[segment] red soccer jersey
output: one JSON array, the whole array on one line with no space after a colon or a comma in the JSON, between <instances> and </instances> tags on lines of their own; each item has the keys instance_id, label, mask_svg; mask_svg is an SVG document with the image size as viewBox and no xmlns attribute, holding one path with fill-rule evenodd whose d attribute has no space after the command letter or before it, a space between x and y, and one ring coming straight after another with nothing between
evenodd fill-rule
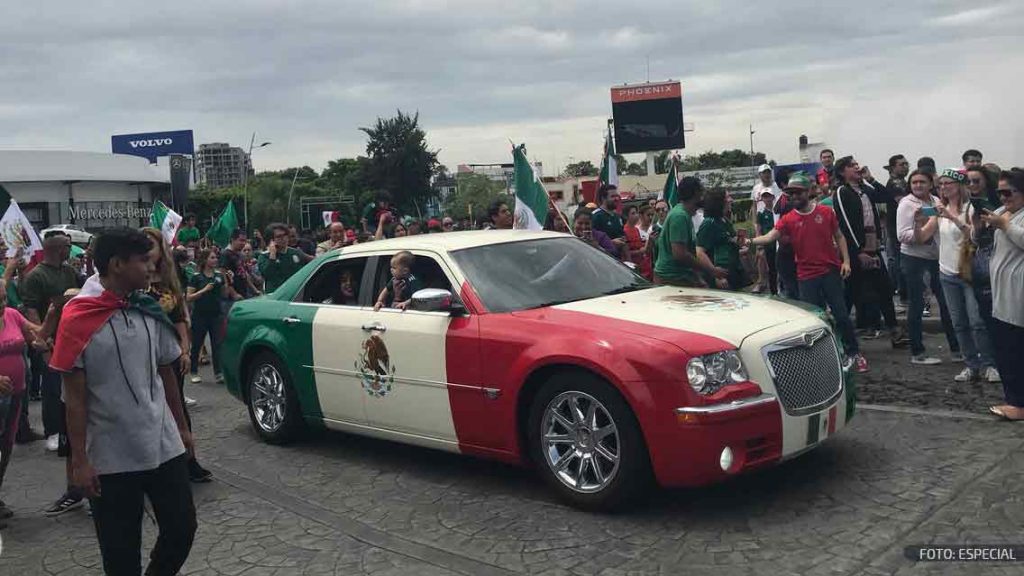
<instances>
[{"instance_id":1,"label":"red soccer jersey","mask_svg":"<svg viewBox=\"0 0 1024 576\"><path fill-rule=\"evenodd\" d=\"M833 210L817 204L809 214L803 214L795 209L787 213L778 220L775 227L780 233L789 237L794 250L798 280L806 280L816 278L838 269L841 263L834 246L833 236L838 230L838 221Z\"/></svg>"}]
</instances>

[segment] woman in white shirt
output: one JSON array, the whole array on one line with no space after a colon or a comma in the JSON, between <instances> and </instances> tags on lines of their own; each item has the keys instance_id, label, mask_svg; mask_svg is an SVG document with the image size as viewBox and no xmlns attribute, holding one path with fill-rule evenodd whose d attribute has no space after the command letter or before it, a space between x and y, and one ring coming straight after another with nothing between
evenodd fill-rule
<instances>
[{"instance_id":1,"label":"woman in white shirt","mask_svg":"<svg viewBox=\"0 0 1024 576\"><path fill-rule=\"evenodd\" d=\"M897 236L900 242L901 254L901 270L905 276L909 294L910 306L907 312L907 324L911 342L911 364L934 365L942 362L939 358L926 356L922 331L922 318L924 307L924 276L929 275L931 289L939 303L942 323L954 362L962 359L939 279L939 250L936 238L938 227L938 198L933 196L934 184L931 174L917 170L909 178L911 192L900 201L897 211Z\"/></svg>"},{"instance_id":2,"label":"woman in white shirt","mask_svg":"<svg viewBox=\"0 0 1024 576\"><path fill-rule=\"evenodd\" d=\"M981 376L992 383L1000 382L999 372L995 367L990 340L986 326L970 283L961 276L961 263L965 243L970 243L970 223L973 215L968 192L965 186L965 175L954 169L946 169L938 179L939 190L943 205L938 207L939 267L942 291L958 341L965 358L966 367L953 378L958 382L970 382ZM970 259L965 259L966 266L970 267Z\"/></svg>"}]
</instances>

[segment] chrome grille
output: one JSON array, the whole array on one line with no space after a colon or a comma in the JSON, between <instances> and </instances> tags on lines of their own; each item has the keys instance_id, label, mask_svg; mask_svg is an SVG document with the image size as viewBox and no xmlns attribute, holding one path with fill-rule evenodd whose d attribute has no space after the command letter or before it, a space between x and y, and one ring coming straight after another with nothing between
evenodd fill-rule
<instances>
[{"instance_id":1,"label":"chrome grille","mask_svg":"<svg viewBox=\"0 0 1024 576\"><path fill-rule=\"evenodd\" d=\"M807 414L819 409L837 397L842 387L842 371L833 335L822 328L766 347L766 357L770 367L779 399L787 413L791 415ZM808 346L807 341L813 342Z\"/></svg>"}]
</instances>

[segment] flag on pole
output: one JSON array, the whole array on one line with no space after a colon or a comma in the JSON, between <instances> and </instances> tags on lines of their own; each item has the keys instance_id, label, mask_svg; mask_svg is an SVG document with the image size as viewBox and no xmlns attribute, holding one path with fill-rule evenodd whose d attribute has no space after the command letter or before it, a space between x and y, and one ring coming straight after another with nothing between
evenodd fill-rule
<instances>
[{"instance_id":1,"label":"flag on pole","mask_svg":"<svg viewBox=\"0 0 1024 576\"><path fill-rule=\"evenodd\" d=\"M238 220L236 215L233 201L229 201L216 222L211 227L205 236L222 248L228 245L233 231L238 228Z\"/></svg>"},{"instance_id":2,"label":"flag on pole","mask_svg":"<svg viewBox=\"0 0 1024 576\"><path fill-rule=\"evenodd\" d=\"M617 163L615 157L615 149L611 127L609 124L605 144L604 157L602 163L600 174L600 184L605 185L610 185L618 187L618 182Z\"/></svg>"},{"instance_id":3,"label":"flag on pole","mask_svg":"<svg viewBox=\"0 0 1024 576\"><path fill-rule=\"evenodd\" d=\"M674 161L671 168L668 172L665 184L658 198L659 201L664 200L668 204L669 208L673 207L678 201L678 185L677 170Z\"/></svg>"},{"instance_id":4,"label":"flag on pole","mask_svg":"<svg viewBox=\"0 0 1024 576\"><path fill-rule=\"evenodd\" d=\"M33 228L31 223L21 210L16 201L12 199L8 209L0 220L0 233L7 247L6 258L14 257L19 249L23 249L22 255L26 263L30 261L34 253L42 249L42 244L38 235Z\"/></svg>"},{"instance_id":5,"label":"flag on pole","mask_svg":"<svg viewBox=\"0 0 1024 576\"><path fill-rule=\"evenodd\" d=\"M514 165L515 207L514 229L541 230L547 217L549 200L548 195L535 171L526 157L525 144L513 148Z\"/></svg>"},{"instance_id":6,"label":"flag on pole","mask_svg":"<svg viewBox=\"0 0 1024 576\"><path fill-rule=\"evenodd\" d=\"M173 245L176 237L177 231L182 221L182 216L177 213L167 206L162 201L157 200L152 208L150 224L153 228L159 229L168 245Z\"/></svg>"}]
</instances>

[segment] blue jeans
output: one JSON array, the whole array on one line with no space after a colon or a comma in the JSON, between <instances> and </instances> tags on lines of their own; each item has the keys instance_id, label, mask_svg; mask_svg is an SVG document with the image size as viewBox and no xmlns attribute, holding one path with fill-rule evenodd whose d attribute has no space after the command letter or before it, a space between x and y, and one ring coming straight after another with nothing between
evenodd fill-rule
<instances>
[{"instance_id":1,"label":"blue jeans","mask_svg":"<svg viewBox=\"0 0 1024 576\"><path fill-rule=\"evenodd\" d=\"M859 347L851 320L845 297L844 283L837 269L824 275L806 280L798 280L800 300L825 309L827 305L836 321L847 354L852 356L859 353Z\"/></svg>"},{"instance_id":2,"label":"blue jeans","mask_svg":"<svg viewBox=\"0 0 1024 576\"><path fill-rule=\"evenodd\" d=\"M991 343L985 321L982 316L972 287L960 277L940 273L943 293L958 342L964 355L967 366L978 372L994 365Z\"/></svg>"},{"instance_id":3,"label":"blue jeans","mask_svg":"<svg viewBox=\"0 0 1024 576\"><path fill-rule=\"evenodd\" d=\"M939 303L942 324L951 353L958 353L960 349L949 314L945 299L942 295L938 260L930 260L904 254L901 257L901 268L905 276L909 294L910 305L907 314L907 320L908 330L911 342L911 354L917 356L925 353L922 330L922 319L924 307L925 273L929 275L930 287Z\"/></svg>"}]
</instances>

